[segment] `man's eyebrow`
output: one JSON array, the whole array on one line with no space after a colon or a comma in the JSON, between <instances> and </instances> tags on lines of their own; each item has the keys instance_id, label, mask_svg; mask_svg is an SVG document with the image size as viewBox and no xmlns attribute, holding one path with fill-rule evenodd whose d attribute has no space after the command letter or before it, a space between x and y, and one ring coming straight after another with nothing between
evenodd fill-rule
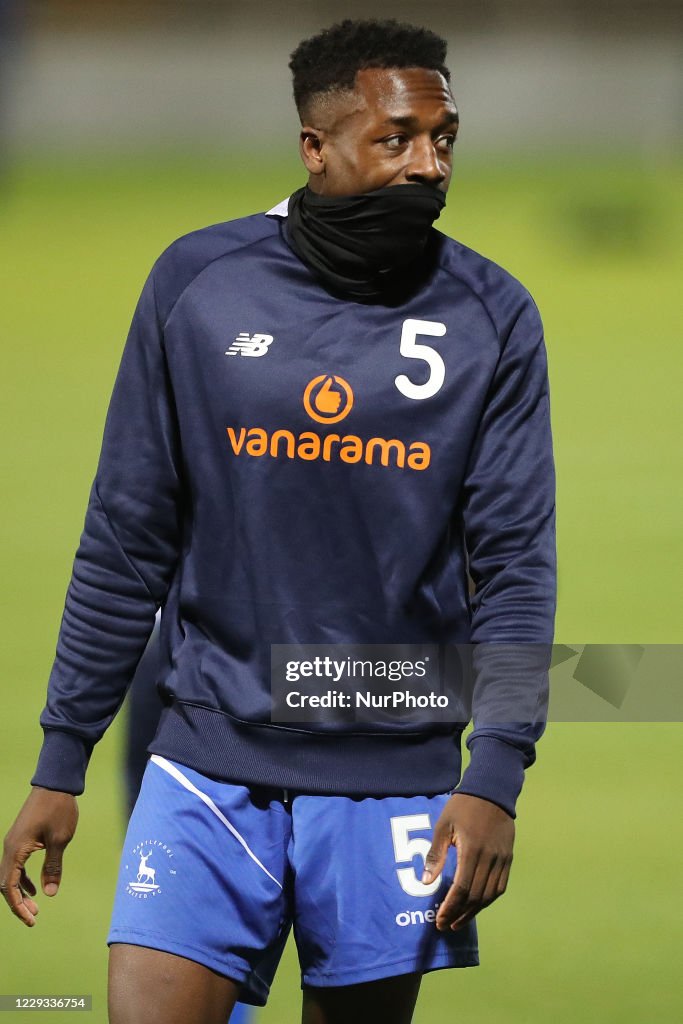
<instances>
[{"instance_id":1,"label":"man's eyebrow","mask_svg":"<svg viewBox=\"0 0 683 1024\"><path fill-rule=\"evenodd\" d=\"M411 116L392 116L385 119L383 124L410 129L415 127L418 122L418 118ZM449 111L437 127L441 128L452 125L459 125L459 115L457 111Z\"/></svg>"}]
</instances>

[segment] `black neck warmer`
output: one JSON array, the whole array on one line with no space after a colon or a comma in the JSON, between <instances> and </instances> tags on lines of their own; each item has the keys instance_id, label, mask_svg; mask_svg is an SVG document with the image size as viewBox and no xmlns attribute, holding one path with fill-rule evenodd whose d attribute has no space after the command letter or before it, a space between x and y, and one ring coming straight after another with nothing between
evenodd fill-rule
<instances>
[{"instance_id":1,"label":"black neck warmer","mask_svg":"<svg viewBox=\"0 0 683 1024\"><path fill-rule=\"evenodd\" d=\"M333 292L358 301L381 300L389 295L423 255L431 227L445 205L445 195L432 185L412 184L385 187L365 194L345 196L320 196L304 186L290 197L286 230L288 241L297 255Z\"/></svg>"}]
</instances>

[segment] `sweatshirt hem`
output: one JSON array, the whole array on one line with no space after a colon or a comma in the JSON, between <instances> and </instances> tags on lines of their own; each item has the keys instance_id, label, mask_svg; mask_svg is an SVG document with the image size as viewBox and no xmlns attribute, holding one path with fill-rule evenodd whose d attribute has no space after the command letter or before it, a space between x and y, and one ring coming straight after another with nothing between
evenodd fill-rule
<instances>
[{"instance_id":1,"label":"sweatshirt hem","mask_svg":"<svg viewBox=\"0 0 683 1024\"><path fill-rule=\"evenodd\" d=\"M350 734L279 730L262 725L241 723L222 711L176 701L164 711L157 734L147 750L177 761L207 776L236 783L284 788L300 793L359 796L428 795L450 792L458 783L461 771L460 732L412 734Z\"/></svg>"}]
</instances>

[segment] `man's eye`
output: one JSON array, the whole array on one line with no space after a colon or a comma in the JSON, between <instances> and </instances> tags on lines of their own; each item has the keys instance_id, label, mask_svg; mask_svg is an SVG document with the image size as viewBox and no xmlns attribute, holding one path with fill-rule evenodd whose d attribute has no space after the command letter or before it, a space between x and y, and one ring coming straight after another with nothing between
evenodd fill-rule
<instances>
[{"instance_id":1,"label":"man's eye","mask_svg":"<svg viewBox=\"0 0 683 1024\"><path fill-rule=\"evenodd\" d=\"M384 140L384 144L390 148L397 149L401 147L406 141L406 137L403 135L394 135Z\"/></svg>"},{"instance_id":2,"label":"man's eye","mask_svg":"<svg viewBox=\"0 0 683 1024\"><path fill-rule=\"evenodd\" d=\"M442 150L447 150L449 151L453 149L456 139L456 135L449 135L441 138L437 141L437 146Z\"/></svg>"}]
</instances>

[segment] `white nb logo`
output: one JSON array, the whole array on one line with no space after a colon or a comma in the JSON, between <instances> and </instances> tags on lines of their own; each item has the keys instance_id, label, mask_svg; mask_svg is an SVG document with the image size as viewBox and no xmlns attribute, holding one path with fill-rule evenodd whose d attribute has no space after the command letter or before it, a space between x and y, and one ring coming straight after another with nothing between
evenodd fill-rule
<instances>
[{"instance_id":1,"label":"white nb logo","mask_svg":"<svg viewBox=\"0 0 683 1024\"><path fill-rule=\"evenodd\" d=\"M241 332L237 337L225 354L230 355L252 356L252 357L265 355L273 341L273 336L267 334L259 333L251 335L247 332Z\"/></svg>"}]
</instances>

